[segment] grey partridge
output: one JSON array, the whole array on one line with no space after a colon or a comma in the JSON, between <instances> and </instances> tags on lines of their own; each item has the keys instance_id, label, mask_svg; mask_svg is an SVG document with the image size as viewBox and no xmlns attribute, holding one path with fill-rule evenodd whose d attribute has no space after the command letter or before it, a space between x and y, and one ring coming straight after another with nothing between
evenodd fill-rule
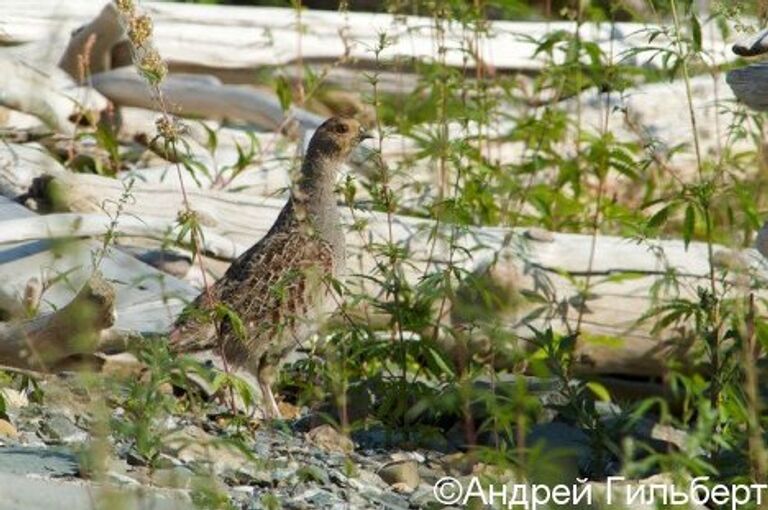
<instances>
[{"instance_id":1,"label":"grey partridge","mask_svg":"<svg viewBox=\"0 0 768 510\"><path fill-rule=\"evenodd\" d=\"M323 317L334 310L336 301L331 293L330 279L343 276L345 264L345 241L335 197L335 180L340 167L358 143L368 136L358 121L351 118L333 117L324 122L315 132L307 148L298 179L286 204L268 233L234 262L223 277L213 285L208 293L204 292L190 305L192 310L210 310L215 303L221 303L238 316L243 327L238 327L226 316L221 320L217 331L210 320L203 320L200 313L182 313L171 336L171 343L178 351L219 342L228 363L245 367L256 376L265 400L267 416L276 417L280 415L272 388L280 363L290 351L316 332Z\"/></svg>"}]
</instances>

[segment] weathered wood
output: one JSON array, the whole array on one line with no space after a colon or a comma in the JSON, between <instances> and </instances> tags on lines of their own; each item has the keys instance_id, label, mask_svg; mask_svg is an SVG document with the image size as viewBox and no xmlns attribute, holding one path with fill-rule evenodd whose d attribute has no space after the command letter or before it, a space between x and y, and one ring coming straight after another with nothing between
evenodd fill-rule
<instances>
[{"instance_id":1,"label":"weathered wood","mask_svg":"<svg viewBox=\"0 0 768 510\"><path fill-rule=\"evenodd\" d=\"M732 48L733 53L739 56L746 57L751 57L760 55L768 51L768 29L764 29L752 34L750 34L735 42Z\"/></svg>"},{"instance_id":2,"label":"weathered wood","mask_svg":"<svg viewBox=\"0 0 768 510\"><path fill-rule=\"evenodd\" d=\"M53 214L6 220L0 220L0 245L50 238L54 239L99 237L109 235L113 218L105 214L91 214L70 213L66 214ZM158 240L170 240L191 245L192 240L187 236L179 238L180 227L177 220L142 215L141 217L129 216L116 218L119 226L117 233L128 236L145 237ZM200 230L203 237L201 241L203 252L219 258L232 260L247 248L201 226Z\"/></svg>"},{"instance_id":3,"label":"weathered wood","mask_svg":"<svg viewBox=\"0 0 768 510\"><path fill-rule=\"evenodd\" d=\"M115 290L115 307L117 311L117 320L108 333L120 336L126 332L155 334L166 331L186 302L195 296L197 291L189 285L177 279L162 273L119 250L108 248L99 263L98 259L104 248L100 242L85 240L73 240L53 246L47 240L0 245L0 296L15 297L21 303L29 278L38 278L45 288L40 303L40 314L46 314L61 308L71 301L97 267ZM0 219L11 219L35 216L22 206L0 197Z\"/></svg>"},{"instance_id":4,"label":"weathered wood","mask_svg":"<svg viewBox=\"0 0 768 510\"><path fill-rule=\"evenodd\" d=\"M2 143L0 147L0 195L13 198L28 192L34 180L43 175L56 175L65 171L60 164L40 146L35 144L18 144Z\"/></svg>"},{"instance_id":5,"label":"weathered wood","mask_svg":"<svg viewBox=\"0 0 768 510\"><path fill-rule=\"evenodd\" d=\"M70 303L55 312L21 322L0 323L0 363L25 368L41 369L45 370L64 358L78 354L93 353L98 348L100 333L113 325L115 320L115 291L101 274L96 271Z\"/></svg>"},{"instance_id":6,"label":"weathered wood","mask_svg":"<svg viewBox=\"0 0 768 510\"><path fill-rule=\"evenodd\" d=\"M0 75L0 105L34 115L39 118L48 126L61 133L72 134L75 129L75 122L87 114L95 120L99 118L99 114L106 106L106 100L96 91L88 87L78 87L63 71L0 55L0 67L3 71Z\"/></svg>"},{"instance_id":7,"label":"weathered wood","mask_svg":"<svg viewBox=\"0 0 768 510\"><path fill-rule=\"evenodd\" d=\"M127 64L126 62L113 61L113 48L117 47L120 42L126 40L126 34L121 22L119 13L113 4L109 1L93 20L73 32L70 40L59 61L58 66L80 83L86 81L91 74L103 72Z\"/></svg>"},{"instance_id":8,"label":"weathered wood","mask_svg":"<svg viewBox=\"0 0 768 510\"><path fill-rule=\"evenodd\" d=\"M533 57L537 39L557 30L575 33L576 22L516 22L492 21L487 24L488 37L481 34L476 41L474 33L458 23L444 22L444 45L435 44L435 22L432 18L356 12L338 12L302 10L300 20L294 9L200 5L153 2L141 4L152 17L155 25L155 44L162 55L173 65L196 65L200 69L239 69L246 73L265 66L277 66L295 62L332 62L346 56L359 65L373 67L376 63L373 49L377 47L380 33L386 33L390 42L381 54L380 61L400 69L409 66L413 60L435 60L443 56L449 65L473 68L480 66L490 72L497 70L538 71L548 64L543 55ZM94 18L104 4L103 0L84 0L62 4L54 0L39 0L33 4L19 0L1 0L0 9L0 40L16 43L39 41L58 33L60 38L68 37L68 32ZM581 28L581 39L596 43L604 52L618 60L626 50L647 45L648 34L642 30L658 26L633 23L586 23ZM705 23L703 42L714 63L722 63L734 58L730 50L722 40L714 22ZM648 54L631 59L640 65L646 64ZM661 57L651 59L649 65L661 67ZM653 43L662 47L668 42L659 36Z\"/></svg>"},{"instance_id":9,"label":"weathered wood","mask_svg":"<svg viewBox=\"0 0 768 510\"><path fill-rule=\"evenodd\" d=\"M637 242L608 236L597 236L594 258L590 259L591 236L555 233L546 235L499 228L474 228L451 231L450 226L442 226L437 237L432 236L437 225L427 221L397 216L389 226L385 215L358 211L343 213L347 224L348 266L351 288L386 299L382 289L357 275L371 275L379 261L370 244L387 242L391 232L393 242L409 248L409 263L405 269L405 278L415 286L425 273L445 268L448 262L470 271L482 271L495 259L494 271L506 274L492 277L503 281L498 285L507 296L524 296L533 293L543 296L545 303L520 298L513 307L489 310L487 317L524 336L530 335L529 325L542 329L550 326L559 331L572 331L581 315L583 333L576 352L576 370L580 373L625 373L641 375L662 375L669 359L682 356L688 349L689 326L685 325L666 330L659 335L651 334L653 320L640 324L639 320L655 306L673 297L696 299L694 289L708 284L709 263L706 245L693 242L687 249L681 240ZM210 231L232 240L238 251L253 243L266 233L284 203L280 200L206 190L189 190L189 200ZM57 177L65 206L78 210L97 210L105 199L116 200L124 190L120 182L95 176L70 175ZM177 190L137 183L132 191L133 201L126 204L123 215L162 218L171 224L184 205ZM767 275L765 260L754 250L732 253L722 247L715 247L716 263L736 274L745 274L764 282ZM658 285L670 274L675 274L679 284L679 292ZM586 301L582 298L582 279L591 277L590 293ZM459 325L466 320L460 313L453 313L452 320ZM451 255L447 240L452 234L454 250ZM745 287L741 284L730 291L738 292ZM762 296L764 286L753 289ZM350 227L364 225L361 232ZM653 290L660 289L656 298Z\"/></svg>"},{"instance_id":10,"label":"weathered wood","mask_svg":"<svg viewBox=\"0 0 768 510\"><path fill-rule=\"evenodd\" d=\"M323 119L300 108L293 108L288 112L284 112L278 99L272 94L247 86L224 85L210 78L205 80L191 78L187 75L178 76L170 75L160 85L168 109L173 113L181 113L186 116L200 116L211 119L233 119L248 122L265 129L289 128L288 119L295 119L306 129L314 129L322 123ZM158 110L158 101L153 97L145 79L139 76L133 68L123 68L93 75L90 82L101 93L119 106L131 106Z\"/></svg>"}]
</instances>

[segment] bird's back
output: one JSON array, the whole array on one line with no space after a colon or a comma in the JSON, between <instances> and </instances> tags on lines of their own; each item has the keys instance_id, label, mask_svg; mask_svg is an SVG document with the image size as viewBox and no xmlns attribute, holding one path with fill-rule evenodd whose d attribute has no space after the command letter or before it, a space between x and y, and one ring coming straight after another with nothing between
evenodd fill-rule
<instances>
[{"instance_id":1,"label":"bird's back","mask_svg":"<svg viewBox=\"0 0 768 510\"><path fill-rule=\"evenodd\" d=\"M304 230L293 214L290 201L268 234L238 258L219 281L207 292L200 295L178 322L172 340L180 350L211 347L219 336L227 359L236 363L247 364L270 351L277 357L292 348L315 330L321 317L333 307L330 280L339 274L338 262L340 245ZM221 331L217 332L210 320L201 320L202 315L193 312L210 308L209 300L213 301Z\"/></svg>"}]
</instances>

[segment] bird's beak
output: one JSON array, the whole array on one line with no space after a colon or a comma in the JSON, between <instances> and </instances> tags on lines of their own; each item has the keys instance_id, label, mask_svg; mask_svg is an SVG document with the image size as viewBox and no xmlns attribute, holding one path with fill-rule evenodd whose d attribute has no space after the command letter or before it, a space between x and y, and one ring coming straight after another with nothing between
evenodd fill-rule
<instances>
[{"instance_id":1,"label":"bird's beak","mask_svg":"<svg viewBox=\"0 0 768 510\"><path fill-rule=\"evenodd\" d=\"M371 139L374 137L368 131L361 127L359 131L358 138L358 142L362 142L362 141L367 139Z\"/></svg>"}]
</instances>

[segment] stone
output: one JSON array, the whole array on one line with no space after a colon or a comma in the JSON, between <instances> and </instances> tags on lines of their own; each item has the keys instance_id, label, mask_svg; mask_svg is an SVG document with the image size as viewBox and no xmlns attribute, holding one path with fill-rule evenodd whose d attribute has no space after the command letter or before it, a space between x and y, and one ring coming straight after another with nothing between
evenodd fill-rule
<instances>
[{"instance_id":1,"label":"stone","mask_svg":"<svg viewBox=\"0 0 768 510\"><path fill-rule=\"evenodd\" d=\"M297 477L304 482L309 482L313 481L323 485L328 485L331 483L329 474L318 466L314 465L307 465L299 468L296 472Z\"/></svg>"},{"instance_id":2,"label":"stone","mask_svg":"<svg viewBox=\"0 0 768 510\"><path fill-rule=\"evenodd\" d=\"M192 471L185 467L181 466L179 466L172 468L166 468L155 470L150 477L154 485L161 487L183 489L187 490L192 487L195 475Z\"/></svg>"},{"instance_id":3,"label":"stone","mask_svg":"<svg viewBox=\"0 0 768 510\"><path fill-rule=\"evenodd\" d=\"M564 481L575 479L579 472L589 467L592 456L589 438L585 432L571 425L561 422L551 422L534 425L526 438L526 444L532 447L541 446L545 456L549 454L558 455L560 459L559 466L559 474Z\"/></svg>"},{"instance_id":4,"label":"stone","mask_svg":"<svg viewBox=\"0 0 768 510\"><path fill-rule=\"evenodd\" d=\"M375 505L374 508L383 508L389 510L406 510L412 505L403 497L393 492L376 492L370 491L368 492L363 492L361 495L366 499Z\"/></svg>"},{"instance_id":5,"label":"stone","mask_svg":"<svg viewBox=\"0 0 768 510\"><path fill-rule=\"evenodd\" d=\"M24 475L35 475L57 477L71 477L78 476L80 469L78 456L68 449L57 447L19 447L0 448L0 473Z\"/></svg>"},{"instance_id":6,"label":"stone","mask_svg":"<svg viewBox=\"0 0 768 510\"><path fill-rule=\"evenodd\" d=\"M415 489L411 486L405 483L399 482L391 485L391 489L397 493L408 494L412 493Z\"/></svg>"},{"instance_id":7,"label":"stone","mask_svg":"<svg viewBox=\"0 0 768 510\"><path fill-rule=\"evenodd\" d=\"M292 404L287 402L281 401L277 405L280 412L281 418L288 420L293 420L298 418L301 414L301 408Z\"/></svg>"},{"instance_id":8,"label":"stone","mask_svg":"<svg viewBox=\"0 0 768 510\"><path fill-rule=\"evenodd\" d=\"M55 414L42 422L40 428L40 433L44 442L52 444L68 444L85 442L88 438L88 434L84 431L76 426L70 419L61 414Z\"/></svg>"},{"instance_id":9,"label":"stone","mask_svg":"<svg viewBox=\"0 0 768 510\"><path fill-rule=\"evenodd\" d=\"M342 453L351 453L354 449L354 444L351 439L339 432L331 426L326 424L314 428L306 434L306 439L316 446L326 451Z\"/></svg>"},{"instance_id":10,"label":"stone","mask_svg":"<svg viewBox=\"0 0 768 510\"><path fill-rule=\"evenodd\" d=\"M0 419L0 438L15 438L19 436L18 432L14 426L9 422L3 419Z\"/></svg>"},{"instance_id":11,"label":"stone","mask_svg":"<svg viewBox=\"0 0 768 510\"><path fill-rule=\"evenodd\" d=\"M545 229L540 228L536 227L531 227L525 231L525 237L531 240L541 242L554 242L554 236L552 232Z\"/></svg>"},{"instance_id":12,"label":"stone","mask_svg":"<svg viewBox=\"0 0 768 510\"><path fill-rule=\"evenodd\" d=\"M412 494L410 499L413 505L414 505L418 508L430 508L433 506L441 507L434 494L434 485L432 484L421 483Z\"/></svg>"},{"instance_id":13,"label":"stone","mask_svg":"<svg viewBox=\"0 0 768 510\"><path fill-rule=\"evenodd\" d=\"M96 484L80 481L75 482L49 478L36 477L32 478L22 473L12 474L0 471L0 498L3 510L19 510L61 508L76 510L90 508L119 508L125 510L139 510L149 508L156 510L191 510L195 508L187 495L178 491L163 490L138 487L132 490L110 484Z\"/></svg>"},{"instance_id":14,"label":"stone","mask_svg":"<svg viewBox=\"0 0 768 510\"><path fill-rule=\"evenodd\" d=\"M380 477L391 486L397 485L400 489L405 488L408 490L398 492L411 492L417 488L420 482L420 476L418 470L418 465L416 461L412 460L396 460L388 463L382 466L377 472Z\"/></svg>"}]
</instances>

